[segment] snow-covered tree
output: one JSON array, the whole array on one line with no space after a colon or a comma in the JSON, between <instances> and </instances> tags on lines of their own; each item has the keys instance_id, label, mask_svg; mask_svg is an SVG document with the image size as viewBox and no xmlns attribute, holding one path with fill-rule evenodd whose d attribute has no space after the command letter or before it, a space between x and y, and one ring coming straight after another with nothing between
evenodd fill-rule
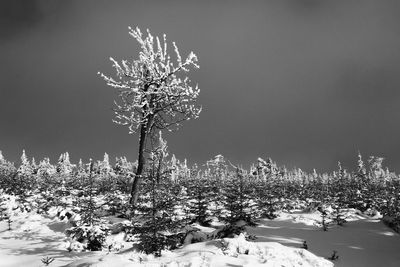
<instances>
[{"instance_id":1,"label":"snow-covered tree","mask_svg":"<svg viewBox=\"0 0 400 267\"><path fill-rule=\"evenodd\" d=\"M81 158L78 163L77 172L80 173L84 173L85 171L85 164L84 166L83 162Z\"/></svg>"},{"instance_id":2,"label":"snow-covered tree","mask_svg":"<svg viewBox=\"0 0 400 267\"><path fill-rule=\"evenodd\" d=\"M223 188L221 194L221 201L223 205L223 210L219 216L221 220L231 225L241 220L244 221L250 225L254 225L257 217L257 210L256 203L252 200L252 196L253 186L249 181L249 177L242 168L236 167L235 173L231 173L231 177L225 180L223 184Z\"/></svg>"},{"instance_id":3,"label":"snow-covered tree","mask_svg":"<svg viewBox=\"0 0 400 267\"><path fill-rule=\"evenodd\" d=\"M258 216L263 218L274 219L277 217L276 213L279 207L279 203L278 184L273 181L269 179L258 179L252 182L252 186L254 187L254 200L257 205L257 210Z\"/></svg>"},{"instance_id":4,"label":"snow-covered tree","mask_svg":"<svg viewBox=\"0 0 400 267\"><path fill-rule=\"evenodd\" d=\"M215 185L212 180L208 179L202 175L196 175L187 180L185 185L187 198L186 196L185 202L186 212L189 213L188 219L189 223L197 222L201 225L208 226L211 221L211 213L209 205L215 198L214 194L215 190Z\"/></svg>"},{"instance_id":5,"label":"snow-covered tree","mask_svg":"<svg viewBox=\"0 0 400 267\"><path fill-rule=\"evenodd\" d=\"M213 176L219 180L224 180L226 177L228 173L228 166L225 160L224 156L219 154L214 157L214 159L208 160L206 164L207 169L207 173L212 176Z\"/></svg>"},{"instance_id":6,"label":"snow-covered tree","mask_svg":"<svg viewBox=\"0 0 400 267\"><path fill-rule=\"evenodd\" d=\"M271 158L268 158L267 161L259 157L257 160L256 168L253 172L253 174L255 174L259 176L261 178L266 179L266 177L271 177L275 176L279 174L279 168L278 168L276 163L273 162Z\"/></svg>"},{"instance_id":7,"label":"snow-covered tree","mask_svg":"<svg viewBox=\"0 0 400 267\"><path fill-rule=\"evenodd\" d=\"M99 165L100 173L102 174L109 175L112 170L112 168L109 161L109 155L106 153L105 152L103 159L104 160L100 162L100 167Z\"/></svg>"},{"instance_id":8,"label":"snow-covered tree","mask_svg":"<svg viewBox=\"0 0 400 267\"><path fill-rule=\"evenodd\" d=\"M178 195L175 191L175 186L169 176L170 171L165 163L165 159L168 154L166 141L159 134L158 145L154 145L149 157L150 167L148 171L148 177L145 181L141 190L142 194L139 196L139 200L136 207L139 212L138 216L134 218L137 233L139 234L139 248L146 253L153 253L157 256L161 256L161 250L169 246L176 246L169 242L173 240L166 232L176 232L181 225L182 221L178 215L176 208L178 201Z\"/></svg>"},{"instance_id":9,"label":"snow-covered tree","mask_svg":"<svg viewBox=\"0 0 400 267\"><path fill-rule=\"evenodd\" d=\"M115 176L112 168L109 161L109 157L107 153L105 153L102 161L97 161L96 167L95 168L95 172L97 175L99 186L99 192L110 192L114 190L117 183L117 179L114 179Z\"/></svg>"},{"instance_id":10,"label":"snow-covered tree","mask_svg":"<svg viewBox=\"0 0 400 267\"><path fill-rule=\"evenodd\" d=\"M37 172L36 174L40 183L45 187L48 187L50 182L51 182L51 179L56 172L56 167L50 163L50 159L46 157L41 161L39 163L37 167Z\"/></svg>"},{"instance_id":11,"label":"snow-covered tree","mask_svg":"<svg viewBox=\"0 0 400 267\"><path fill-rule=\"evenodd\" d=\"M17 194L21 195L22 196L26 196L35 186L37 181L35 178L34 174L34 170L31 164L26 155L25 150L23 150L21 157L21 164L18 169L16 175L14 176L12 180L13 186L13 191Z\"/></svg>"},{"instance_id":12,"label":"snow-covered tree","mask_svg":"<svg viewBox=\"0 0 400 267\"><path fill-rule=\"evenodd\" d=\"M169 162L170 169L171 173L171 177L170 177L172 181L177 181L184 180L190 177L191 173L191 168L188 167L187 160L181 161L177 159L176 158L173 154Z\"/></svg>"},{"instance_id":13,"label":"snow-covered tree","mask_svg":"<svg viewBox=\"0 0 400 267\"><path fill-rule=\"evenodd\" d=\"M368 159L370 170L370 174L374 179L378 179L383 177L385 176L385 172L382 165L384 159L383 157L371 156L370 155L369 161Z\"/></svg>"},{"instance_id":14,"label":"snow-covered tree","mask_svg":"<svg viewBox=\"0 0 400 267\"><path fill-rule=\"evenodd\" d=\"M70 153L66 152L61 154L58 160L56 170L57 168L57 172L64 175L68 175L71 174L72 170L74 166L75 165L71 164L69 154Z\"/></svg>"},{"instance_id":15,"label":"snow-covered tree","mask_svg":"<svg viewBox=\"0 0 400 267\"><path fill-rule=\"evenodd\" d=\"M115 164L113 168L116 174L121 175L128 175L134 171L134 167L132 163L128 161L126 157L116 157L115 162Z\"/></svg>"},{"instance_id":16,"label":"snow-covered tree","mask_svg":"<svg viewBox=\"0 0 400 267\"><path fill-rule=\"evenodd\" d=\"M28 176L32 175L33 171L33 169L30 162L29 161L26 155L25 150L23 150L21 157L21 164L18 169L18 174L22 176Z\"/></svg>"},{"instance_id":17,"label":"snow-covered tree","mask_svg":"<svg viewBox=\"0 0 400 267\"><path fill-rule=\"evenodd\" d=\"M88 250L93 251L101 250L105 244L109 229L104 224L97 211L101 208L95 200L95 197L98 193L94 179L94 165L91 158L90 161L87 165L88 170L86 183L82 187L82 194L73 205L79 208L80 219L76 221L74 226L65 231L66 235L75 240L81 243L84 243L83 247Z\"/></svg>"},{"instance_id":18,"label":"snow-covered tree","mask_svg":"<svg viewBox=\"0 0 400 267\"><path fill-rule=\"evenodd\" d=\"M362 159L361 153L359 151L358 155L357 166L356 175L361 178L365 178L366 174L366 170L364 162Z\"/></svg>"},{"instance_id":19,"label":"snow-covered tree","mask_svg":"<svg viewBox=\"0 0 400 267\"><path fill-rule=\"evenodd\" d=\"M38 166L34 157L33 157L31 162L32 170L33 170L33 174L37 174L38 168Z\"/></svg>"},{"instance_id":20,"label":"snow-covered tree","mask_svg":"<svg viewBox=\"0 0 400 267\"><path fill-rule=\"evenodd\" d=\"M191 85L189 78L183 77L182 73L188 72L191 67L198 68L197 57L192 51L184 61L175 43L173 42L176 58L176 62L172 60L167 49L167 43L165 33L162 40L158 37L154 38L148 30L145 38L139 28L134 29L130 28L129 34L140 44L141 50L138 59L132 61L124 60L120 63L110 58L117 73L115 78L101 74L106 84L119 90L120 101L115 103L115 117L114 122L118 124L128 126L130 133L139 133L139 146L138 165L131 192L131 203L135 205L137 201L139 184L142 178L142 174L145 163L145 151L148 137L152 134L154 129L166 129L171 130L182 122L199 116L201 109L195 105L200 89Z\"/></svg>"},{"instance_id":21,"label":"snow-covered tree","mask_svg":"<svg viewBox=\"0 0 400 267\"><path fill-rule=\"evenodd\" d=\"M126 157L116 157L115 159L115 163L113 167L113 172L116 176L118 187L122 192L129 193L131 188L132 180L134 176L134 172L136 168L136 163L129 162Z\"/></svg>"},{"instance_id":22,"label":"snow-covered tree","mask_svg":"<svg viewBox=\"0 0 400 267\"><path fill-rule=\"evenodd\" d=\"M84 193L81 199L80 203L81 209L82 223L90 225L93 225L100 218L96 218L95 211L97 208L95 204L94 197L96 190L94 182L94 178L93 167L94 165L92 160L90 158L89 167L89 177L88 182L83 189Z\"/></svg>"},{"instance_id":23,"label":"snow-covered tree","mask_svg":"<svg viewBox=\"0 0 400 267\"><path fill-rule=\"evenodd\" d=\"M85 186L86 185L89 174L86 169L86 165L83 163L82 159L80 159L77 165L76 172L75 170L74 177L75 177L74 182L74 187L79 189L82 190Z\"/></svg>"},{"instance_id":24,"label":"snow-covered tree","mask_svg":"<svg viewBox=\"0 0 400 267\"><path fill-rule=\"evenodd\" d=\"M12 169L14 172L15 170L14 164L6 160L2 153L1 149L0 152L0 173L4 173L2 172L3 170L5 174L6 173L10 173L12 172L8 172Z\"/></svg>"},{"instance_id":25,"label":"snow-covered tree","mask_svg":"<svg viewBox=\"0 0 400 267\"><path fill-rule=\"evenodd\" d=\"M7 190L11 189L10 187L13 183L13 179L14 179L17 173L17 169L15 168L14 163L12 163L6 160L0 150L0 187Z\"/></svg>"}]
</instances>

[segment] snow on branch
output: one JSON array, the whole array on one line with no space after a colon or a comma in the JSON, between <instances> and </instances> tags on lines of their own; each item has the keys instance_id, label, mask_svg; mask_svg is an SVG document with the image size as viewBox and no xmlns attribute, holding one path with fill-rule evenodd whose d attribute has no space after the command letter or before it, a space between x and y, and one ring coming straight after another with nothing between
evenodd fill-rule
<instances>
[{"instance_id":1,"label":"snow on branch","mask_svg":"<svg viewBox=\"0 0 400 267\"><path fill-rule=\"evenodd\" d=\"M139 28L133 29L129 27L129 34L139 43L141 50L139 54L139 58L130 62L126 60L118 61L110 57L112 65L116 71L116 76L112 77L99 72L99 75L103 78L107 85L117 89L119 93L119 102L115 101L115 117L113 121L118 124L128 126L130 134L137 132L141 125L146 124L150 118L151 124L151 128L146 131L151 131L153 127L171 130L171 126L177 126L180 122L198 117L202 109L195 104L200 92L198 86L192 86L189 77L181 77L180 73L185 73L189 72L191 68L199 68L197 56L191 51L184 61L175 42L173 44L176 59L174 62L168 52L166 35L164 34L162 40L158 37L153 37L148 29L147 36L143 35Z\"/></svg>"}]
</instances>

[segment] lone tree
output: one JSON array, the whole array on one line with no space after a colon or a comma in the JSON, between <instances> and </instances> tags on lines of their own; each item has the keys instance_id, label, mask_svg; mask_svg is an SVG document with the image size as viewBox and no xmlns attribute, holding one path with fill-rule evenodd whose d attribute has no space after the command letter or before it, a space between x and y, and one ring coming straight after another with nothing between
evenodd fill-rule
<instances>
[{"instance_id":1,"label":"lone tree","mask_svg":"<svg viewBox=\"0 0 400 267\"><path fill-rule=\"evenodd\" d=\"M191 87L189 77L183 77L182 73L189 72L190 68L199 68L197 57L192 51L183 61L175 42L172 43L174 48L176 59L172 60L167 49L167 42L165 33L161 42L158 36L154 38L148 29L145 38L139 28L133 29L129 27L129 33L140 45L139 59L131 61L123 60L120 63L110 57L116 72L115 78L99 73L108 86L118 89L120 101L115 101L115 119L113 120L116 124L128 126L130 134L139 133L139 141L138 164L131 190L130 202L135 208L138 197L138 191L145 163L146 142L156 129L162 130L166 129L170 131L177 129L181 122L194 118L198 118L202 108L194 104L201 90L197 86Z\"/></svg>"}]
</instances>

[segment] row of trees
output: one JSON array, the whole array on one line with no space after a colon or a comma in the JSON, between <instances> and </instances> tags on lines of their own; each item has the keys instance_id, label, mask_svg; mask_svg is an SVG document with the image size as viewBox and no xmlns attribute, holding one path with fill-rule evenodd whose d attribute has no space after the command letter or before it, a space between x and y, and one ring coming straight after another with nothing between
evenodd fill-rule
<instances>
[{"instance_id":1,"label":"row of trees","mask_svg":"<svg viewBox=\"0 0 400 267\"><path fill-rule=\"evenodd\" d=\"M191 187L199 183L205 185L204 181L215 180L214 186L219 187L225 182L231 182L234 177L244 177L252 183L262 182L264 187L270 188L282 197L286 197L297 198L305 200L306 198L321 199L328 197L340 198L343 200L350 197L354 198L371 191L368 187L372 184L376 187L386 188L393 182L398 180L398 176L382 166L383 158L371 156L366 165L362 159L361 153L358 155L357 164L355 170L350 172L343 168L340 162L338 162L338 170L331 173L318 173L314 170L311 174L300 169L288 170L283 167L279 167L271 159L265 160L261 158L247 170L233 165L221 155L217 155L214 159L208 161L200 169L197 164L189 167L186 162L177 160L175 156L169 157L166 144L160 133L158 137L157 145L149 155L150 163L146 170L146 176L156 176L158 182L163 176L175 182L180 182L187 187ZM61 154L57 162L53 165L48 157L37 163L33 157L30 161L24 150L21 156L21 162L18 167L3 157L0 150L0 168L1 182L9 185L23 181L37 181L29 184L33 189L39 180L60 180L66 182L73 180L79 187L79 177L86 176L90 171L98 180L116 179L124 177L127 183L136 174L138 164L130 162L124 157L117 157L112 165L106 152L102 160L92 161L85 163L80 160L77 164L71 163L68 152ZM3 183L3 189L7 187Z\"/></svg>"},{"instance_id":2,"label":"row of trees","mask_svg":"<svg viewBox=\"0 0 400 267\"><path fill-rule=\"evenodd\" d=\"M146 177L155 177L158 184L165 178L186 188L194 197L196 193L199 198L210 199L213 194L218 195L218 191L232 186L245 192L247 189L242 185L250 183L253 193L258 190L260 194L265 193L265 197L259 199L266 202L262 205L271 206L280 198L305 200L309 199L324 201L336 202L364 210L369 208L376 207L379 198L379 209L388 209L394 201L398 201L394 198L398 188L398 176L393 173L383 169L382 163L383 159L378 157L370 157L367 167L359 154L356 169L352 172L348 172L338 163L338 170L332 173L320 174L316 172L307 173L299 169L291 170L280 168L270 159L266 160L259 158L257 162L247 170L228 164L221 155L207 162L201 170L196 164L188 168L186 161L181 162L174 157L168 157L165 141L159 136L159 143L163 146L157 146L148 159L151 163L146 170ZM128 193L137 167L136 163L128 162L125 157L116 158L114 165L110 164L108 155L105 153L103 160L94 162L84 163L80 160L78 164L71 164L68 153L62 154L56 164L52 164L47 157L37 164L34 159L28 160L24 150L21 157L21 163L19 167L8 161L0 154L0 181L2 188L6 188L16 194L24 194L35 189L46 189L53 186L55 188L66 185L72 188L79 188L84 184L90 172L94 177L99 192L105 192L116 188L123 193ZM245 203L241 199L239 203ZM199 203L200 207L205 204Z\"/></svg>"},{"instance_id":3,"label":"row of trees","mask_svg":"<svg viewBox=\"0 0 400 267\"><path fill-rule=\"evenodd\" d=\"M143 251L154 252L166 247L174 247L168 232L176 232L183 227L194 222L207 225L216 218L230 226L241 220L251 225L261 218L274 219L278 210L303 209L316 203L315 207L330 206L337 212L333 215L339 221L340 211L346 208L356 208L363 211L376 209L384 214L400 219L399 205L400 187L400 178L395 174L383 169L382 158L371 157L366 165L359 154L355 170L351 172L344 169L339 162L337 172L320 174L315 171L308 173L298 169L290 170L280 167L270 159L264 160L260 158L248 170L232 165L220 155L209 161L200 168L196 165L190 166L168 154L166 141L159 134L157 144L149 154L144 172L145 178L140 188L137 205L133 206L128 203L132 181L137 164L129 162L124 158L117 158L112 166L106 153L101 161L72 164L67 153L62 154L56 164L52 165L47 157L38 164L33 160L28 160L24 151L21 157L21 163L18 168L1 156L0 161L0 184L7 192L23 198L46 191L52 197L50 205L61 205L80 208L75 211L81 214L83 226L87 229L101 221L101 215L112 214L130 219L133 225L132 233L140 236ZM61 197L68 195L73 200L68 204L60 202ZM97 249L101 248L101 242L98 242L90 247ZM99 204L99 199L103 200L107 205ZM79 226L77 232L82 235L82 230Z\"/></svg>"}]
</instances>

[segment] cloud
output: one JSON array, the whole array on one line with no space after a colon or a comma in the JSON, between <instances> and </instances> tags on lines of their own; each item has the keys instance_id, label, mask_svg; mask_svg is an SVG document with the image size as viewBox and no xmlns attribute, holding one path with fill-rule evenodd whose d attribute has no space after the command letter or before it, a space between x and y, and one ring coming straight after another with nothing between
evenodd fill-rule
<instances>
[{"instance_id":1,"label":"cloud","mask_svg":"<svg viewBox=\"0 0 400 267\"><path fill-rule=\"evenodd\" d=\"M37 0L4 0L0 2L0 40L5 41L10 41L21 35L36 29L41 22L50 16L58 16L58 17L67 12L68 8L72 3L69 1L51 0L53 1Z\"/></svg>"},{"instance_id":2,"label":"cloud","mask_svg":"<svg viewBox=\"0 0 400 267\"><path fill-rule=\"evenodd\" d=\"M39 1L35 0L30 1L18 0L8 0L0 2L0 35L3 40L11 38L35 27L43 17L43 14L40 9Z\"/></svg>"}]
</instances>

